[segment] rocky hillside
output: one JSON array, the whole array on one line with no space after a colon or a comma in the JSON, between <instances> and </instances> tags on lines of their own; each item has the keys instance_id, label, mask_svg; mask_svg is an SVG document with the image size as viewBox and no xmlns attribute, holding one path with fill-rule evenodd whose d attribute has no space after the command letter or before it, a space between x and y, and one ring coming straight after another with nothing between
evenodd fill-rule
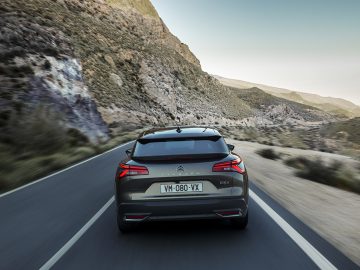
<instances>
[{"instance_id":1,"label":"rocky hillside","mask_svg":"<svg viewBox=\"0 0 360 270\"><path fill-rule=\"evenodd\" d=\"M297 127L307 127L321 124L323 121L328 122L333 120L330 115L314 107L292 101L272 95L256 87L254 87L247 89L240 89L231 87L234 97L236 97L248 105L253 111L253 116L250 117L243 120L244 126L261 126L259 127L270 126L285 125Z\"/></svg>"},{"instance_id":2,"label":"rocky hillside","mask_svg":"<svg viewBox=\"0 0 360 270\"><path fill-rule=\"evenodd\" d=\"M314 94L299 92L292 91L288 93L273 93L273 95L286 99L299 103L304 104L315 107L327 112L344 117L353 117L360 116L360 107L349 101L340 98L324 97Z\"/></svg>"},{"instance_id":3,"label":"rocky hillside","mask_svg":"<svg viewBox=\"0 0 360 270\"><path fill-rule=\"evenodd\" d=\"M253 125L274 124L286 124L290 122L313 122L329 119L320 111L310 107L296 106L287 107L279 98L276 104L265 103L255 104L201 70L200 62L183 43L170 32L159 16L149 0L33 0L29 1L15 0L2 0L0 7L0 82L0 119L1 141L16 143L15 138L26 127L33 127L29 134L36 133L37 115L48 115L54 131L64 125L69 136L78 138L84 135L93 142L105 141L112 133L120 132L125 129L155 125L192 124L229 125L244 124L245 120ZM252 95L251 99L256 100L257 96Z\"/></svg>"},{"instance_id":4,"label":"rocky hillside","mask_svg":"<svg viewBox=\"0 0 360 270\"><path fill-rule=\"evenodd\" d=\"M247 89L255 87L260 89L272 95L302 104L314 107L329 113L342 117L355 117L360 116L360 106L357 105L347 100L341 99L342 98L324 97L316 94L312 94L298 91L293 91L286 89L248 82L240 80L230 79L215 75L212 76L217 79L224 85L231 87L242 89Z\"/></svg>"},{"instance_id":5,"label":"rocky hillside","mask_svg":"<svg viewBox=\"0 0 360 270\"><path fill-rule=\"evenodd\" d=\"M67 126L78 130L93 140L106 139L108 135L108 127L115 128L144 125L174 124L176 120L183 123L227 123L247 116L252 113L251 109L239 99L234 100L229 89L201 70L200 63L187 47L171 34L159 17L149 1L127 0L113 0L109 1L93 0L86 1L70 0L34 0L30 1L12 0L3 0L0 7L0 51L2 62L0 66L1 92L1 128L5 129L13 115L24 118L40 106L56 113Z\"/></svg>"}]
</instances>

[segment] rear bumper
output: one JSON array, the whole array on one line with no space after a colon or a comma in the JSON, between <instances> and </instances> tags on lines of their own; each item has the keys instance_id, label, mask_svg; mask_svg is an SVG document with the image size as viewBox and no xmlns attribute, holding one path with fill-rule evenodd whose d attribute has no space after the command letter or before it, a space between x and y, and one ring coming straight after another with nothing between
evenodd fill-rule
<instances>
[{"instance_id":1,"label":"rear bumper","mask_svg":"<svg viewBox=\"0 0 360 270\"><path fill-rule=\"evenodd\" d=\"M118 203L117 205L119 217L127 221L141 222L142 221L169 220L179 220L202 219L216 219L246 216L248 206L244 197L228 197L226 198L211 198L172 200L141 201L123 202ZM136 216L136 219L132 219L131 216Z\"/></svg>"}]
</instances>

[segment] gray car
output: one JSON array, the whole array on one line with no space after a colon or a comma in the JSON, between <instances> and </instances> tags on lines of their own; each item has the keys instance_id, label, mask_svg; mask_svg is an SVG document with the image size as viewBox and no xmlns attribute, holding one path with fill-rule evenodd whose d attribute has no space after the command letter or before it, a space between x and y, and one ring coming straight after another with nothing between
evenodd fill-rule
<instances>
[{"instance_id":1,"label":"gray car","mask_svg":"<svg viewBox=\"0 0 360 270\"><path fill-rule=\"evenodd\" d=\"M125 232L131 230L136 223L152 221L167 220L214 219L229 219L236 228L243 229L248 225L248 192L249 188L247 172L243 160L233 152L234 146L225 143L224 139L218 131L212 128L202 127L171 127L173 128L152 129L140 135L132 149L127 150L128 158L118 165L115 180L115 188L117 211L117 220L120 231Z\"/></svg>"}]
</instances>

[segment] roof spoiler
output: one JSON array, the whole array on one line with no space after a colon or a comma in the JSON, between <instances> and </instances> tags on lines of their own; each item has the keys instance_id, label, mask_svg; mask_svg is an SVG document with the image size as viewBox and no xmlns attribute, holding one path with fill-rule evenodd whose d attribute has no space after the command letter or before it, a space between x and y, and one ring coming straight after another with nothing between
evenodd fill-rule
<instances>
[{"instance_id":1,"label":"roof spoiler","mask_svg":"<svg viewBox=\"0 0 360 270\"><path fill-rule=\"evenodd\" d=\"M166 130L171 129L179 129L181 130L187 128L204 128L205 130L207 129L211 129L215 128L210 126L204 125L178 125L174 126L165 126L160 128L158 127L153 127L149 129L144 131L141 136L146 136L144 135L150 134L155 131L158 131L160 129Z\"/></svg>"},{"instance_id":2,"label":"roof spoiler","mask_svg":"<svg viewBox=\"0 0 360 270\"><path fill-rule=\"evenodd\" d=\"M184 136L180 137L174 137L156 138L142 138L138 139L138 142L142 144L144 144L152 142L157 142L176 141L197 140L207 140L216 141L222 137L219 135L212 135L210 136L201 136L197 137L193 136L185 137Z\"/></svg>"}]
</instances>

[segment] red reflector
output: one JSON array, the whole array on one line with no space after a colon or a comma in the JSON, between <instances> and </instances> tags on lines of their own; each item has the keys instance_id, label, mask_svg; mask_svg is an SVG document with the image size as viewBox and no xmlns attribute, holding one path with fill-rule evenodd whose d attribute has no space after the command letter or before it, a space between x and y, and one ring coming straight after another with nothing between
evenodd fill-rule
<instances>
[{"instance_id":1,"label":"red reflector","mask_svg":"<svg viewBox=\"0 0 360 270\"><path fill-rule=\"evenodd\" d=\"M149 173L148 169L144 166L141 166L129 165L121 163L119 166L122 170L119 174L118 177L118 179L120 179L126 176L146 175L150 174Z\"/></svg>"},{"instance_id":2,"label":"red reflector","mask_svg":"<svg viewBox=\"0 0 360 270\"><path fill-rule=\"evenodd\" d=\"M237 159L229 161L217 163L213 165L212 171L215 172L233 172L244 173L245 171L245 167L243 161L239 158L237 158Z\"/></svg>"},{"instance_id":3,"label":"red reflector","mask_svg":"<svg viewBox=\"0 0 360 270\"><path fill-rule=\"evenodd\" d=\"M148 216L142 215L126 215L125 218L126 219L140 220L145 218Z\"/></svg>"},{"instance_id":4,"label":"red reflector","mask_svg":"<svg viewBox=\"0 0 360 270\"><path fill-rule=\"evenodd\" d=\"M217 211L216 214L222 217L226 217L241 216L241 212L239 210L235 211L229 210L231 211Z\"/></svg>"},{"instance_id":5,"label":"red reflector","mask_svg":"<svg viewBox=\"0 0 360 270\"><path fill-rule=\"evenodd\" d=\"M224 216L234 215L238 215L239 213L239 211L226 211L222 212L217 212L220 214Z\"/></svg>"}]
</instances>

